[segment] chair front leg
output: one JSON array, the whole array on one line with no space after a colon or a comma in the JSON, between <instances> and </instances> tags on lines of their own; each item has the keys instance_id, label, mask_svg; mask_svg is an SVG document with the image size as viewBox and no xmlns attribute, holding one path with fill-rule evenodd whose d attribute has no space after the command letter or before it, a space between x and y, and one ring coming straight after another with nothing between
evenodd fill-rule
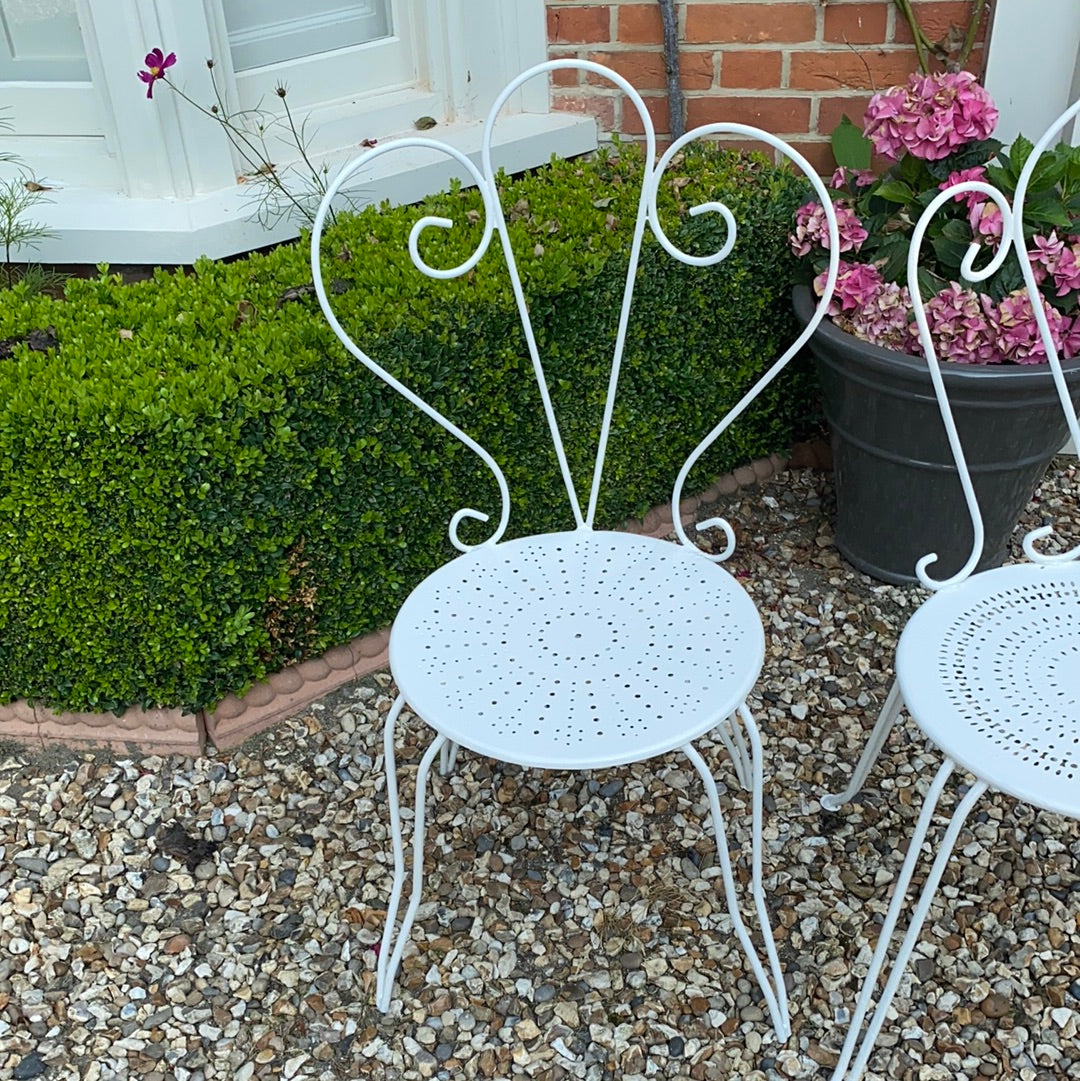
<instances>
[{"instance_id":1,"label":"chair front leg","mask_svg":"<svg viewBox=\"0 0 1080 1081\"><path fill-rule=\"evenodd\" d=\"M751 773L752 829L752 892L772 975L771 981L763 966L740 914L721 808L715 780L700 753L689 742L681 748L701 776L710 805L711 815L728 908L739 940L760 987L779 1041L788 1040L791 1031L786 989L766 907L762 885L762 814L763 770L760 738L755 722L744 705L739 712L748 733L752 752Z\"/></svg>"},{"instance_id":2,"label":"chair front leg","mask_svg":"<svg viewBox=\"0 0 1080 1081\"><path fill-rule=\"evenodd\" d=\"M395 726L405 702L404 696L398 695L388 715L384 729L384 761L387 783L387 797L394 861L394 879L378 958L376 976L376 1008L383 1013L388 1012L394 982L420 900L423 880L424 832L427 777L434 759L447 742L445 736L439 735L434 739L421 759L416 776L412 889L408 906L395 937L396 917L405 882L405 866L396 770L395 744Z\"/></svg>"},{"instance_id":3,"label":"chair front leg","mask_svg":"<svg viewBox=\"0 0 1080 1081\"><path fill-rule=\"evenodd\" d=\"M840 793L822 795L820 802L823 809L834 812L853 799L861 789L869 772L880 753L903 705L898 682L894 679L870 737L859 759L847 788Z\"/></svg>"},{"instance_id":4,"label":"chair front leg","mask_svg":"<svg viewBox=\"0 0 1080 1081\"><path fill-rule=\"evenodd\" d=\"M859 1081L863 1074L929 910L948 861L964 824L974 805L988 786L982 781L976 782L956 807L924 886L872 1017L860 1042L860 1033L880 976L886 964L888 952L900 914L907 902L907 894L931 820L947 780L954 768L953 760L946 759L936 775L915 828L856 1006L832 1081ZM849 1072L847 1067L858 1045L858 1054Z\"/></svg>"}]
</instances>

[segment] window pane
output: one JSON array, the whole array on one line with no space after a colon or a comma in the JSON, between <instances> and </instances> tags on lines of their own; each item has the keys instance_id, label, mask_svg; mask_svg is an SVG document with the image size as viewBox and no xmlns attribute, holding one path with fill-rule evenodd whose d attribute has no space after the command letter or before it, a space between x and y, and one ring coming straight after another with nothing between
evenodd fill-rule
<instances>
[{"instance_id":1,"label":"window pane","mask_svg":"<svg viewBox=\"0 0 1080 1081\"><path fill-rule=\"evenodd\" d=\"M17 81L88 81L90 77L82 36L75 10L75 0L0 0L0 79Z\"/></svg>"},{"instance_id":2,"label":"window pane","mask_svg":"<svg viewBox=\"0 0 1080 1081\"><path fill-rule=\"evenodd\" d=\"M294 0L222 0L233 65L238 72L355 46L387 36L391 33L390 0L306 0L301 5Z\"/></svg>"}]
</instances>

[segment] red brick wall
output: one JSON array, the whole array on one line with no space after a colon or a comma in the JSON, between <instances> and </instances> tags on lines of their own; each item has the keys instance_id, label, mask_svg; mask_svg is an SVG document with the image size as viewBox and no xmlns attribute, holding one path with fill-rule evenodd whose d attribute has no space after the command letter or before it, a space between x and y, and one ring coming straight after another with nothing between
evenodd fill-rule
<instances>
[{"instance_id":1,"label":"red brick wall","mask_svg":"<svg viewBox=\"0 0 1080 1081\"><path fill-rule=\"evenodd\" d=\"M686 127L723 120L759 126L790 141L822 169L832 168L827 138L845 112L858 123L871 92L904 80L917 66L910 31L889 0L701 0L678 4L681 82L686 105ZM546 0L549 58L576 57L606 64L622 74L643 94L662 143L669 129L659 4L654 0ZM635 111L615 88L589 74L569 70L552 75L553 107L591 113L597 117L602 133L641 134L642 127ZM952 21L966 26L970 0L914 0L923 26L933 41L944 37ZM968 66L981 71L981 53L977 50Z\"/></svg>"}]
</instances>

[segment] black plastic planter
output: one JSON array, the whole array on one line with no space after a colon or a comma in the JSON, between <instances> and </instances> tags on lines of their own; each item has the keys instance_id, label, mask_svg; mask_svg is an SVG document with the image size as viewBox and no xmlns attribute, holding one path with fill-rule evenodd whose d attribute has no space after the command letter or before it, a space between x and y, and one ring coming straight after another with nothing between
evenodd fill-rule
<instances>
[{"instance_id":1,"label":"black plastic planter","mask_svg":"<svg viewBox=\"0 0 1080 1081\"><path fill-rule=\"evenodd\" d=\"M860 341L825 321L818 328L808 346L816 362L832 439L837 500L835 538L838 549L855 567L880 580L896 583L914 583L917 559L934 550L940 558L929 570L937 580L958 572L970 554L973 532L925 361ZM1065 444L1069 429L1047 365L1001 365L973 366L944 363L941 370L984 520L985 540L979 571L1002 563L1013 529L1052 457ZM805 326L812 316L815 304L808 288L799 287L793 297L796 314ZM1080 358L1062 362L1073 401L1080 404Z\"/></svg>"}]
</instances>

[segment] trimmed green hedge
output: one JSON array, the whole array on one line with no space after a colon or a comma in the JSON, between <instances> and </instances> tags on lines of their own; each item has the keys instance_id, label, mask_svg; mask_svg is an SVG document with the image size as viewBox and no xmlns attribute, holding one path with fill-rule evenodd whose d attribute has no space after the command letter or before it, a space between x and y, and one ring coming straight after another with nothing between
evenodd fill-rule
<instances>
[{"instance_id":1,"label":"trimmed green hedge","mask_svg":"<svg viewBox=\"0 0 1080 1081\"><path fill-rule=\"evenodd\" d=\"M497 488L481 462L354 361L331 335L312 293L304 244L227 264L202 262L192 274L159 272L148 282L124 286L115 276L69 283L64 301L12 291L0 306L0 341L50 329L0 363L0 696L29 698L60 709L119 710L132 703L203 708L288 663L388 623L413 584L454 554L445 534L450 515L464 505L499 513ZM733 256L716 269L691 269L670 259L647 232L598 518L609 526L668 498L676 470L695 443L794 337L787 296L794 266L784 238L802 189L795 178L757 158L699 149L663 182L662 215L673 241L696 253L715 250L724 238L718 215L686 216L687 207L711 198L728 201L741 226ZM344 220L325 239L324 270L342 321L373 356L471 433L503 464L515 500L509 536L571 523L497 241L473 273L445 284L422 277L409 262L405 238L420 212L451 217L456 227L425 233L424 255L433 265L455 265L473 248L483 230L477 193L455 189L414 208L374 209ZM588 481L637 196L641 160L625 147L616 158L553 164L505 184L504 198L563 432L583 492ZM795 367L700 465L687 493L747 459L786 448L812 397L811 380ZM479 540L484 526L467 522L462 537Z\"/></svg>"}]
</instances>

